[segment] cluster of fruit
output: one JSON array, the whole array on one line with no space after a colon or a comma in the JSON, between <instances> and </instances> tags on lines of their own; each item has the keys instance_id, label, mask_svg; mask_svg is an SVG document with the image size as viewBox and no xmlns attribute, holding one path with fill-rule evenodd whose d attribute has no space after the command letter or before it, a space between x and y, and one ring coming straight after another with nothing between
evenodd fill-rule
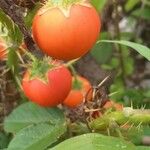
<instances>
[{"instance_id":1,"label":"cluster of fruit","mask_svg":"<svg viewBox=\"0 0 150 150\"><path fill-rule=\"evenodd\" d=\"M32 31L33 37L36 43L40 49L46 54L54 59L66 61L78 58L82 56L88 52L92 47L95 43L99 35L101 24L99 15L94 8L90 3L83 0L66 1L54 2L48 1L36 14L33 20ZM91 87L91 85L88 80L80 76L72 77L67 67L59 61L49 61L49 62L37 60L33 62L32 67L27 70L23 78L22 84L23 90L26 96L32 101L42 106L52 107L62 103L70 107L74 107L78 105L83 101L86 94ZM0 54L4 56L3 50Z\"/></svg>"}]
</instances>

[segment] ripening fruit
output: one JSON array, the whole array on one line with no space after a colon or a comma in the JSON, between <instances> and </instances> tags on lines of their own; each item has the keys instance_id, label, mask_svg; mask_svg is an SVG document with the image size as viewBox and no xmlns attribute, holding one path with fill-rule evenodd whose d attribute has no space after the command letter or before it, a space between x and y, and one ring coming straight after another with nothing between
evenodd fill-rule
<instances>
[{"instance_id":1,"label":"ripening fruit","mask_svg":"<svg viewBox=\"0 0 150 150\"><path fill-rule=\"evenodd\" d=\"M90 100L92 97L92 93L90 92L89 91L92 87L89 81L86 79L80 76L77 76L77 80L75 80L74 76L72 79L72 89L65 100L64 100L63 104L69 107L74 108L72 107L77 107L79 105L84 102L84 97L86 101L87 100ZM87 93L89 92L89 94Z\"/></svg>"},{"instance_id":2,"label":"ripening fruit","mask_svg":"<svg viewBox=\"0 0 150 150\"><path fill-rule=\"evenodd\" d=\"M63 101L67 96L71 89L71 75L68 69L62 65L58 66L58 65L56 66L51 68L47 70L44 74L44 79L38 76L38 74L31 75L31 70L29 69L25 74L23 78L22 84L23 90L25 94L29 99L30 100L42 106L48 107L52 107L57 105L63 102ZM41 69L40 71L39 69L39 73L42 73ZM43 68L44 70L46 69L44 68ZM32 72L33 74L33 69Z\"/></svg>"},{"instance_id":3,"label":"ripening fruit","mask_svg":"<svg viewBox=\"0 0 150 150\"><path fill-rule=\"evenodd\" d=\"M5 43L1 38L0 40L0 60L4 60L6 57L7 53L6 48L7 50L7 45Z\"/></svg>"},{"instance_id":4,"label":"ripening fruit","mask_svg":"<svg viewBox=\"0 0 150 150\"><path fill-rule=\"evenodd\" d=\"M69 60L77 58L82 56L88 52L92 47L95 43L99 35L101 24L100 18L99 15L91 4L87 2L83 2L83 0L78 0L78 2L77 3L73 2L74 3L68 2L70 4L66 4L66 2L62 2L61 6L60 4L54 6L50 5L50 7L48 4L41 8L35 16L33 22L32 30L34 39L37 44L42 51L48 55L54 58L64 60Z\"/></svg>"},{"instance_id":5,"label":"ripening fruit","mask_svg":"<svg viewBox=\"0 0 150 150\"><path fill-rule=\"evenodd\" d=\"M114 108L115 110L122 111L123 109L123 105L118 103L116 103L111 100L107 101L105 105L102 107L106 109Z\"/></svg>"}]
</instances>

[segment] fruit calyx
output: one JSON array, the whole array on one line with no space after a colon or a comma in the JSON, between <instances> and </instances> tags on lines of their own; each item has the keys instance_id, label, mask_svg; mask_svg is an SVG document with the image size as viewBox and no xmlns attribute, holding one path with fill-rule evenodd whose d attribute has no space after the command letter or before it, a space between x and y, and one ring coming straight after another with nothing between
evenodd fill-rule
<instances>
[{"instance_id":1,"label":"fruit calyx","mask_svg":"<svg viewBox=\"0 0 150 150\"><path fill-rule=\"evenodd\" d=\"M49 10L53 8L59 8L61 10L65 17L69 17L70 15L70 10L72 5L77 4L88 7L92 7L91 6L86 0L48 0L45 4L42 10L40 12L39 10L39 15L41 15L48 11Z\"/></svg>"},{"instance_id":2,"label":"fruit calyx","mask_svg":"<svg viewBox=\"0 0 150 150\"><path fill-rule=\"evenodd\" d=\"M67 8L74 4L80 3L79 4L83 2L85 2L85 0L49 0L46 2L46 6L49 7L54 7L59 6L60 7Z\"/></svg>"},{"instance_id":3,"label":"fruit calyx","mask_svg":"<svg viewBox=\"0 0 150 150\"><path fill-rule=\"evenodd\" d=\"M81 90L83 85L82 86L82 82L77 79L77 78L76 76L73 80L72 89L77 90Z\"/></svg>"},{"instance_id":4,"label":"fruit calyx","mask_svg":"<svg viewBox=\"0 0 150 150\"><path fill-rule=\"evenodd\" d=\"M48 81L47 75L48 71L49 71L57 67L58 65L59 64L54 64L52 59L48 57L46 57L44 58L42 59L44 60L40 60L36 59L33 61L31 66L29 70L30 74L29 79L31 80L35 78L37 78L41 80L45 83L49 82Z\"/></svg>"}]
</instances>

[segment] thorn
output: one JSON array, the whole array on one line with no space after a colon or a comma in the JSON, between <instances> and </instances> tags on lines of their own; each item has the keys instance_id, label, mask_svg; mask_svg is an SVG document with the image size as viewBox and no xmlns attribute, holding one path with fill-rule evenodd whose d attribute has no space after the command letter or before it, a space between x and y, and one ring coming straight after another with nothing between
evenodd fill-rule
<instances>
[{"instance_id":1,"label":"thorn","mask_svg":"<svg viewBox=\"0 0 150 150\"><path fill-rule=\"evenodd\" d=\"M101 110L102 109L86 109L85 112L93 112Z\"/></svg>"},{"instance_id":2,"label":"thorn","mask_svg":"<svg viewBox=\"0 0 150 150\"><path fill-rule=\"evenodd\" d=\"M96 90L97 89L93 88L92 99L94 100L96 92Z\"/></svg>"},{"instance_id":3,"label":"thorn","mask_svg":"<svg viewBox=\"0 0 150 150\"><path fill-rule=\"evenodd\" d=\"M132 123L129 129L130 130L133 128L134 124L135 123Z\"/></svg>"},{"instance_id":4,"label":"thorn","mask_svg":"<svg viewBox=\"0 0 150 150\"><path fill-rule=\"evenodd\" d=\"M140 131L142 124L142 123L141 121L137 127L137 130Z\"/></svg>"},{"instance_id":5,"label":"thorn","mask_svg":"<svg viewBox=\"0 0 150 150\"><path fill-rule=\"evenodd\" d=\"M15 53L19 56L18 57L23 64L25 64L25 63L22 57L18 51Z\"/></svg>"},{"instance_id":6,"label":"thorn","mask_svg":"<svg viewBox=\"0 0 150 150\"><path fill-rule=\"evenodd\" d=\"M107 133L109 137L110 135L110 130L111 129L107 128Z\"/></svg>"},{"instance_id":7,"label":"thorn","mask_svg":"<svg viewBox=\"0 0 150 150\"><path fill-rule=\"evenodd\" d=\"M102 80L98 85L98 87L100 87L111 77L109 76L108 76Z\"/></svg>"},{"instance_id":8,"label":"thorn","mask_svg":"<svg viewBox=\"0 0 150 150\"><path fill-rule=\"evenodd\" d=\"M108 95L109 97L114 95L120 92L117 91L112 93L111 93Z\"/></svg>"},{"instance_id":9,"label":"thorn","mask_svg":"<svg viewBox=\"0 0 150 150\"><path fill-rule=\"evenodd\" d=\"M131 99L131 107L133 110L133 101Z\"/></svg>"},{"instance_id":10,"label":"thorn","mask_svg":"<svg viewBox=\"0 0 150 150\"><path fill-rule=\"evenodd\" d=\"M122 125L121 124L121 128L122 128L127 125L128 125L129 121L128 121Z\"/></svg>"}]
</instances>

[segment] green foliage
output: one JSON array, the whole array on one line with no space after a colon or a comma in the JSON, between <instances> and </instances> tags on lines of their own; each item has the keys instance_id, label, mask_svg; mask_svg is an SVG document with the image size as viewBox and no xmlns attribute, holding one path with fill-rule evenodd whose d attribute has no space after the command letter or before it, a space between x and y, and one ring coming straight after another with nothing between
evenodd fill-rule
<instances>
[{"instance_id":1,"label":"green foliage","mask_svg":"<svg viewBox=\"0 0 150 150\"><path fill-rule=\"evenodd\" d=\"M145 108L149 108L150 106L149 100L150 96L149 94L150 90L150 89L137 89L129 88L125 88L121 79L115 78L117 79L113 82L115 83L111 85L110 89L110 93L112 93L117 92L111 96L109 97L112 99L118 102L122 102L125 106L131 106L131 104L132 104L134 108L140 107L139 108L144 106Z\"/></svg>"},{"instance_id":2,"label":"green foliage","mask_svg":"<svg viewBox=\"0 0 150 150\"><path fill-rule=\"evenodd\" d=\"M137 145L136 150L150 150L150 147L146 146L148 147L144 146L138 146Z\"/></svg>"},{"instance_id":3,"label":"green foliage","mask_svg":"<svg viewBox=\"0 0 150 150\"><path fill-rule=\"evenodd\" d=\"M129 11L133 9L135 5L136 5L141 2L139 1L141 0L128 0L125 6L126 11Z\"/></svg>"},{"instance_id":4,"label":"green foliage","mask_svg":"<svg viewBox=\"0 0 150 150\"><path fill-rule=\"evenodd\" d=\"M124 140L108 136L104 136L100 134L95 133L92 133L88 134L83 134L83 135L72 138L69 139L59 144L53 148L49 149L50 150L78 150L110 150L128 150L130 149L135 150L135 146L132 144L124 141Z\"/></svg>"},{"instance_id":5,"label":"green foliage","mask_svg":"<svg viewBox=\"0 0 150 150\"><path fill-rule=\"evenodd\" d=\"M98 43L99 44L96 44L93 48L91 52L92 56L96 59L97 62L101 64L102 63L106 63L109 59L111 57L112 51L112 46L109 44L104 44L106 43L102 44Z\"/></svg>"},{"instance_id":6,"label":"green foliage","mask_svg":"<svg viewBox=\"0 0 150 150\"><path fill-rule=\"evenodd\" d=\"M2 24L7 30L9 39L11 44L13 44L15 46L20 46L20 45L22 41L22 35L17 25L15 25L9 17L0 9L0 21Z\"/></svg>"},{"instance_id":7,"label":"green foliage","mask_svg":"<svg viewBox=\"0 0 150 150\"><path fill-rule=\"evenodd\" d=\"M133 42L127 41L121 40L123 41L109 40L103 40L99 41L98 40L98 44L100 42L100 43L104 42L109 43L115 43L124 45L129 47L135 50L143 56L150 61L150 49L147 47L140 44L135 43Z\"/></svg>"},{"instance_id":8,"label":"green foliage","mask_svg":"<svg viewBox=\"0 0 150 150\"><path fill-rule=\"evenodd\" d=\"M51 125L48 123L40 123L38 124L29 126L21 130L16 134L14 138L10 143L8 147L8 150L14 150L18 149L25 150L35 150L33 149L39 150L43 150L50 145L58 140L59 137L63 134L65 130L65 126L63 124Z\"/></svg>"},{"instance_id":9,"label":"green foliage","mask_svg":"<svg viewBox=\"0 0 150 150\"><path fill-rule=\"evenodd\" d=\"M2 149L6 148L10 140L10 139L9 135L4 133L5 132L0 132L0 149Z\"/></svg>"},{"instance_id":10,"label":"green foliage","mask_svg":"<svg viewBox=\"0 0 150 150\"><path fill-rule=\"evenodd\" d=\"M16 48L12 47L11 47L7 49L8 51L8 59L7 64L10 69L11 69L15 76L16 74L18 77L19 71L19 65L18 60L18 56L16 52Z\"/></svg>"},{"instance_id":11,"label":"green foliage","mask_svg":"<svg viewBox=\"0 0 150 150\"><path fill-rule=\"evenodd\" d=\"M148 20L150 20L150 8L146 7L148 8L141 9L138 9L133 12L132 15L136 16L136 17Z\"/></svg>"},{"instance_id":12,"label":"green foliage","mask_svg":"<svg viewBox=\"0 0 150 150\"><path fill-rule=\"evenodd\" d=\"M63 112L56 108L50 108L52 109L46 108L44 108L32 103L24 103L18 107L7 117L6 118L4 122L4 127L5 131L10 132L16 133L17 132L23 128L24 128L33 124L46 123L53 125L63 123L64 121L64 117Z\"/></svg>"},{"instance_id":13,"label":"green foliage","mask_svg":"<svg viewBox=\"0 0 150 150\"><path fill-rule=\"evenodd\" d=\"M103 64L107 62L110 58L112 55L112 51L113 53L112 48L112 44L106 43L96 43L94 47L92 49L91 54L99 64ZM109 37L108 33L106 32L102 32L100 35L100 39L108 39Z\"/></svg>"},{"instance_id":14,"label":"green foliage","mask_svg":"<svg viewBox=\"0 0 150 150\"><path fill-rule=\"evenodd\" d=\"M98 10L96 11L102 11L103 7L104 7L108 0L100 0L102 1L98 0L91 0L92 5Z\"/></svg>"},{"instance_id":15,"label":"green foliage","mask_svg":"<svg viewBox=\"0 0 150 150\"><path fill-rule=\"evenodd\" d=\"M28 28L31 28L32 24L32 21L36 13L41 6L41 3L37 3L34 8L28 11L27 10L27 14L24 19L25 23Z\"/></svg>"},{"instance_id":16,"label":"green foliage","mask_svg":"<svg viewBox=\"0 0 150 150\"><path fill-rule=\"evenodd\" d=\"M6 118L4 122L4 127L5 131L9 132L16 133L13 139L10 143L8 147L8 150L13 150L17 149L26 150L32 150L34 149L39 150L43 150L50 145L58 140L60 136L64 134L66 130L66 125L64 116L62 111L57 108L43 108L35 104L31 103L24 103L18 107L7 117Z\"/></svg>"},{"instance_id":17,"label":"green foliage","mask_svg":"<svg viewBox=\"0 0 150 150\"><path fill-rule=\"evenodd\" d=\"M142 146L135 147L132 143L136 144L140 144L141 138L145 135L150 135L149 131L149 127L145 128L150 124L150 118L149 114L144 114L140 113L127 116L122 112L108 110L102 117L92 120L89 124L92 129L101 133L101 129L103 134L108 134L123 137L121 138L116 138L95 133L83 134L89 132L90 132L86 124L78 122L78 126L72 126L72 131L75 135L84 134L83 135L68 139L59 144L60 137L66 132L67 128L66 121L62 110L55 108L44 108L32 103L24 103L16 108L9 116L5 118L4 125L5 131L10 133L14 136L10 143L9 142L11 138L10 134L0 132L0 148L4 149L8 146L7 150L43 150L47 149L52 150L77 150L75 149L84 150L122 150L120 149L129 150L148 150L150 148ZM150 96L150 89L143 89L145 90L127 88L124 83L122 76L123 74L126 78L134 73L134 59L132 58L130 49L133 49L148 60L150 61L150 49L144 45L129 41L131 40L141 43L146 41L139 37L132 31L136 26L137 20L148 21L150 18L150 12L148 0L143 1L139 0L127 0L124 8L128 15L131 11L131 15L125 17L128 22L125 28L127 28L120 32L121 40L108 40L113 36L108 32L105 31L101 33L101 40L96 43L91 52L91 54L100 65L104 69L117 72L113 83L109 89L110 93L116 92L116 94L111 94L110 99L123 103L127 106L131 106L131 102L134 108L144 106L149 109L150 105L149 100ZM6 15L0 9L0 34L6 39L8 48L8 55L7 66L11 69L15 79L20 85L19 68L19 60L16 51L22 42L23 37L17 25ZM31 28L34 15L41 6L42 5L38 3L32 10L28 10L24 20L26 25L29 29ZM91 0L92 5L93 5L99 13L104 9L108 0ZM123 71L120 64L120 59L117 51L113 51L118 47L119 43L121 46L122 51ZM121 129L121 126L128 122L135 126L128 130ZM129 143L122 139L124 137L133 142ZM43 69L47 68L44 63ZM39 70L41 74L44 70ZM138 131L138 126L142 130ZM70 134L64 137L70 137ZM112 132L108 131L109 128ZM64 1L66 4L68 1Z\"/></svg>"}]
</instances>

